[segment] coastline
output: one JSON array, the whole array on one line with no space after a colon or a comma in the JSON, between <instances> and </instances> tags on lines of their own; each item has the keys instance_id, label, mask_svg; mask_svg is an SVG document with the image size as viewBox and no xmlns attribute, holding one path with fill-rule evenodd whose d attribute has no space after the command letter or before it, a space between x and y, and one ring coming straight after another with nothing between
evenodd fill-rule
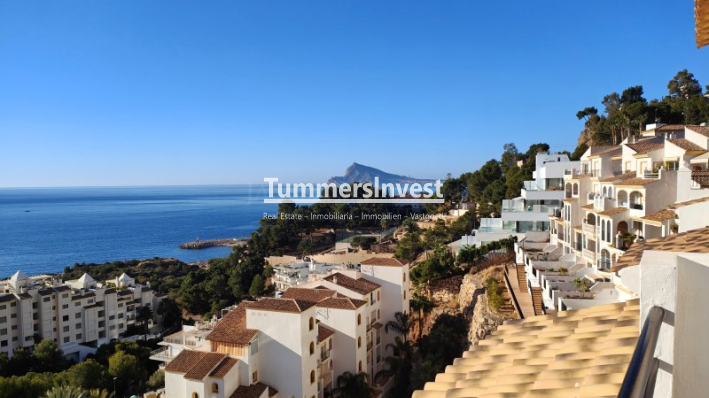
<instances>
[{"instance_id":1,"label":"coastline","mask_svg":"<svg viewBox=\"0 0 709 398\"><path fill-rule=\"evenodd\" d=\"M228 239L199 240L181 243L179 246L180 249L191 250L197 250L209 248L214 247L231 247L240 246L246 243L246 239L242 238L226 238Z\"/></svg>"}]
</instances>

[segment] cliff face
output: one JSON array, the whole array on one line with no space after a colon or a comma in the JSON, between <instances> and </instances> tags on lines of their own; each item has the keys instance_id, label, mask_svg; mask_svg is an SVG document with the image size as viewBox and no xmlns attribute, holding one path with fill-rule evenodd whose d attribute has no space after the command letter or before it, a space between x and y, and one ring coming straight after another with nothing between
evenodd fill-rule
<instances>
[{"instance_id":1,"label":"cliff face","mask_svg":"<svg viewBox=\"0 0 709 398\"><path fill-rule=\"evenodd\" d=\"M375 168L356 163L354 163L346 169L344 176L336 176L329 179L327 183L333 183L338 184L358 182L363 183L368 182L373 184L375 177L379 177L379 184L390 183L395 184L399 183L404 184L409 183L418 183L422 184L432 182L434 180L418 179L406 176L391 174Z\"/></svg>"}]
</instances>

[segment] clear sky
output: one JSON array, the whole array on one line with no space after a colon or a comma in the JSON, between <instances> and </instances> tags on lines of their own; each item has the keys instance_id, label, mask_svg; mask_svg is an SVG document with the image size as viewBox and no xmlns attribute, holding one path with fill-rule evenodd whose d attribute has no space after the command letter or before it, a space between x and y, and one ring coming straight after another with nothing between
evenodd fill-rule
<instances>
[{"instance_id":1,"label":"clear sky","mask_svg":"<svg viewBox=\"0 0 709 398\"><path fill-rule=\"evenodd\" d=\"M473 170L489 159L500 155L504 142L514 142L523 151L533 142L548 142L554 150L573 150L582 124L575 117L576 111L590 105L599 106L603 95L642 83L647 99L666 95L666 83L680 69L689 68L704 86L709 83L709 48L695 49L692 0L574 1L406 1L364 0L210 1L51 1L1 0L0 5L0 186L211 184L262 182L264 177L277 177L284 181L319 181L341 173L353 161L396 173L431 179Z\"/></svg>"}]
</instances>

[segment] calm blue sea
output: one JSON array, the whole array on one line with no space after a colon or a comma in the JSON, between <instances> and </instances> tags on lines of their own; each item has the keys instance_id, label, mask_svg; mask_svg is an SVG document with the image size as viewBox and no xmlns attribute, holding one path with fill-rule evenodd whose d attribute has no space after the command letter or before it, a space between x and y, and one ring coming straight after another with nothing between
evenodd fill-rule
<instances>
[{"instance_id":1,"label":"calm blue sea","mask_svg":"<svg viewBox=\"0 0 709 398\"><path fill-rule=\"evenodd\" d=\"M181 242L193 240L198 236L200 240L237 237L245 237L258 227L258 223L264 212L275 212L277 205L263 203L265 187L258 185L235 185L231 186L95 187L59 188L0 188L0 279L9 276L18 269L30 274L49 272L61 272L64 267L79 262L99 262L159 257L173 257L188 262L227 256L231 249L222 247L199 250L184 250L177 248Z\"/></svg>"}]
</instances>

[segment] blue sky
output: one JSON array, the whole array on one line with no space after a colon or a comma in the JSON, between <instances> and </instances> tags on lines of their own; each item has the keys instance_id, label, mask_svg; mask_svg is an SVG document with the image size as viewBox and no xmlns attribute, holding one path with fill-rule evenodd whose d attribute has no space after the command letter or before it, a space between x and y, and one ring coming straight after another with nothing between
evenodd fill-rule
<instances>
[{"instance_id":1,"label":"blue sky","mask_svg":"<svg viewBox=\"0 0 709 398\"><path fill-rule=\"evenodd\" d=\"M699 50L694 46L693 1L601 1L580 3L567 1L268 1L5 1L0 2L0 186L144 185L149 184L218 184L262 182L264 177L277 177L284 181L319 181L341 173L353 161L396 173L431 179L473 170L492 157L499 157L504 143L513 141L522 151L535 142L548 142L554 150L573 150L582 124L575 117L576 110L599 103L605 94L642 83L648 99L666 94L666 82L680 69L689 68L704 85L709 83L709 48Z\"/></svg>"}]
</instances>

